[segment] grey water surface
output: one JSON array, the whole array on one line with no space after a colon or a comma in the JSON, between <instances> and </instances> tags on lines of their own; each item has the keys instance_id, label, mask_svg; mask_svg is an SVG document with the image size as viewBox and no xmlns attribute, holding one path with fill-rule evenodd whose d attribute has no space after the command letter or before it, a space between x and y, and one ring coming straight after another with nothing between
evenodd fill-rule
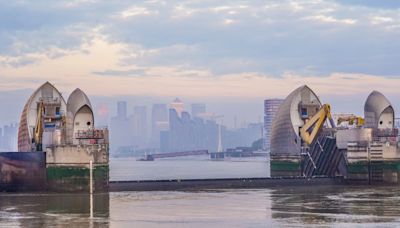
<instances>
[{"instance_id":1,"label":"grey water surface","mask_svg":"<svg viewBox=\"0 0 400 228\"><path fill-rule=\"evenodd\" d=\"M395 186L389 187L355 186L351 187L337 186L311 186L293 188L220 190L200 191L115 192L94 195L94 217L90 219L89 194L22 194L0 193L0 227L141 227L308 227L312 226L333 227L395 227L400 226L400 189ZM136 179L202 178L219 177L250 177L254 175L258 177L269 176L266 172L269 167L266 161L262 159L235 160L216 162L205 159L183 160L170 159L151 162L140 162L133 159L120 159L111 162L111 180Z\"/></svg>"}]
</instances>

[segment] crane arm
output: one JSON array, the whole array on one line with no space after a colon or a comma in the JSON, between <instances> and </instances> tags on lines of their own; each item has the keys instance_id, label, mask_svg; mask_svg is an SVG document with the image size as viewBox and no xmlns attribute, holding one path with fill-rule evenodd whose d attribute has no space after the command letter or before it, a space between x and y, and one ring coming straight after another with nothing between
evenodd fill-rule
<instances>
[{"instance_id":1,"label":"crane arm","mask_svg":"<svg viewBox=\"0 0 400 228\"><path fill-rule=\"evenodd\" d=\"M315 139L321 131L326 120L329 119L331 127L335 127L335 126L330 110L330 105L328 104L324 104L318 112L301 127L300 131L300 135L304 142L308 144L308 145L312 144Z\"/></svg>"},{"instance_id":2,"label":"crane arm","mask_svg":"<svg viewBox=\"0 0 400 228\"><path fill-rule=\"evenodd\" d=\"M344 117L340 117L337 122L338 122L338 125L344 122L348 122L351 125L356 124L356 126L360 127L364 125L365 121L362 117L351 115L352 116Z\"/></svg>"}]
</instances>

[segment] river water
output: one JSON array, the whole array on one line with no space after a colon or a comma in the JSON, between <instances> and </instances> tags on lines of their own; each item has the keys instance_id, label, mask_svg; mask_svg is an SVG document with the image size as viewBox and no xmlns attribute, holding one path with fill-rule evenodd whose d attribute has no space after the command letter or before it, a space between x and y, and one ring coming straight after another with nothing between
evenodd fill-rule
<instances>
[{"instance_id":1,"label":"river water","mask_svg":"<svg viewBox=\"0 0 400 228\"><path fill-rule=\"evenodd\" d=\"M194 156L192 157L161 159L153 161L139 161L135 158L115 158L110 161L110 179L115 181L124 180L158 180L181 179L194 179L217 178L257 177L268 177L270 173L270 168L268 159L264 157L242 158L232 158L221 161L212 161L206 156Z\"/></svg>"},{"instance_id":2,"label":"river water","mask_svg":"<svg viewBox=\"0 0 400 228\"><path fill-rule=\"evenodd\" d=\"M89 196L85 194L0 194L0 227L110 227L308 227L312 226L335 227L349 226L358 227L393 227L400 226L400 189L396 187L360 187L327 186L321 187L264 189L250 189L199 191L120 192L105 194L94 194L94 217L90 219ZM150 162L139 162L127 159L122 159L111 162L111 179L116 180L121 180L125 178L150 179L188 178L229 177L248 177L256 172L259 177L265 176L266 164L258 159L253 160L213 162L201 159L195 161L173 160Z\"/></svg>"}]
</instances>

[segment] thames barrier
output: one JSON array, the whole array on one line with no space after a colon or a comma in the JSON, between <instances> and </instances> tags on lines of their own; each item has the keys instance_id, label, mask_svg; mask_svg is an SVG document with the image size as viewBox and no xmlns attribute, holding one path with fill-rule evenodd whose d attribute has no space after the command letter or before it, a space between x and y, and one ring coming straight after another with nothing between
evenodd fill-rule
<instances>
[{"instance_id":1,"label":"thames barrier","mask_svg":"<svg viewBox=\"0 0 400 228\"><path fill-rule=\"evenodd\" d=\"M66 102L60 92L47 81L29 97L22 111L18 134L18 152L0 153L0 190L18 192L46 191L53 192L87 192L91 190L95 192L122 191L135 191L228 188L261 188L283 186L300 186L358 184L376 184L387 185L400 183L400 143L397 136L399 131L394 125L395 115L393 107L388 99L381 92L373 91L367 98L364 105L364 116L348 115L341 115L334 120L330 105L322 103L318 95L307 86L301 86L288 95L279 108L272 124L270 160L271 178L239 178L179 180L109 181L109 134L107 128L98 129L94 127L95 119L90 101L84 92L79 89L74 90Z\"/></svg>"}]
</instances>

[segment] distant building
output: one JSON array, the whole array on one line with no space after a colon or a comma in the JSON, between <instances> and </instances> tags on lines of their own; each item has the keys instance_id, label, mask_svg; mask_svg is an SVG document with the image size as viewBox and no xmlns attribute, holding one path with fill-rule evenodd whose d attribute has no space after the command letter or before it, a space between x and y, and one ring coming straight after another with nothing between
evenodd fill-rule
<instances>
[{"instance_id":1,"label":"distant building","mask_svg":"<svg viewBox=\"0 0 400 228\"><path fill-rule=\"evenodd\" d=\"M127 114L127 103L124 101L121 101L117 102L117 114L116 116L111 118L110 129L110 148L111 153L113 153L120 147L134 146L133 145L133 126L130 120L128 119Z\"/></svg>"},{"instance_id":2,"label":"distant building","mask_svg":"<svg viewBox=\"0 0 400 228\"><path fill-rule=\"evenodd\" d=\"M184 112L184 104L179 98L175 98L175 100L170 104L170 108L175 110L180 118L182 115L183 110Z\"/></svg>"},{"instance_id":3,"label":"distant building","mask_svg":"<svg viewBox=\"0 0 400 228\"><path fill-rule=\"evenodd\" d=\"M19 124L13 123L9 125L6 125L2 128L0 128L0 151L17 151L17 139L18 129L18 125Z\"/></svg>"},{"instance_id":4,"label":"distant building","mask_svg":"<svg viewBox=\"0 0 400 228\"><path fill-rule=\"evenodd\" d=\"M126 101L118 101L117 104L117 117L121 119L123 119L127 118L127 105Z\"/></svg>"},{"instance_id":5,"label":"distant building","mask_svg":"<svg viewBox=\"0 0 400 228\"><path fill-rule=\"evenodd\" d=\"M161 151L165 151L176 152L181 151L196 150L207 149L214 152L217 150L218 130L218 126L215 121L205 121L199 118L192 119L188 112L182 112L180 117L177 111L173 107L169 111L169 130L166 132L162 132L161 137Z\"/></svg>"},{"instance_id":6,"label":"distant building","mask_svg":"<svg viewBox=\"0 0 400 228\"><path fill-rule=\"evenodd\" d=\"M263 124L261 123L249 123L245 128L241 128L229 130L222 131L222 141L224 148L229 148L240 147L244 146L247 147L251 146L254 141L259 140L262 136L262 132Z\"/></svg>"},{"instance_id":7,"label":"distant building","mask_svg":"<svg viewBox=\"0 0 400 228\"><path fill-rule=\"evenodd\" d=\"M160 140L159 138L160 146L160 151L163 152L169 152L171 151L169 145L170 145L169 132L168 130L164 131L161 131L159 135L160 135Z\"/></svg>"},{"instance_id":8,"label":"distant building","mask_svg":"<svg viewBox=\"0 0 400 228\"><path fill-rule=\"evenodd\" d=\"M206 113L206 105L202 103L195 103L191 104L191 114L193 118L195 117L199 117L201 113L202 114Z\"/></svg>"},{"instance_id":9,"label":"distant building","mask_svg":"<svg viewBox=\"0 0 400 228\"><path fill-rule=\"evenodd\" d=\"M168 130L168 112L167 105L165 104L153 104L152 108L151 121L151 140L150 145L155 148L159 148L160 144L160 132L163 131Z\"/></svg>"},{"instance_id":10,"label":"distant building","mask_svg":"<svg viewBox=\"0 0 400 228\"><path fill-rule=\"evenodd\" d=\"M181 117L179 117L175 109L169 109L169 127L167 131L161 131L160 138L160 150L163 152L175 152L195 150L207 150L211 152L215 152L224 148L243 146L250 146L255 141L261 138L262 123L254 124L250 124L245 128L233 130L229 130L225 127L221 125L221 141L219 141L219 127L215 118L206 119L202 118L192 118L188 112L182 112Z\"/></svg>"},{"instance_id":11,"label":"distant building","mask_svg":"<svg viewBox=\"0 0 400 228\"><path fill-rule=\"evenodd\" d=\"M148 142L147 123L147 108L144 106L136 106L134 107L133 118L133 135L136 146L140 148L146 147Z\"/></svg>"},{"instance_id":12,"label":"distant building","mask_svg":"<svg viewBox=\"0 0 400 228\"><path fill-rule=\"evenodd\" d=\"M280 106L283 102L285 100L281 99L268 99L264 101L264 149L268 151L270 151L271 130L273 121L278 110Z\"/></svg>"},{"instance_id":13,"label":"distant building","mask_svg":"<svg viewBox=\"0 0 400 228\"><path fill-rule=\"evenodd\" d=\"M110 125L109 124L109 107L107 104L103 103L101 103L95 108L96 126L102 127Z\"/></svg>"}]
</instances>

